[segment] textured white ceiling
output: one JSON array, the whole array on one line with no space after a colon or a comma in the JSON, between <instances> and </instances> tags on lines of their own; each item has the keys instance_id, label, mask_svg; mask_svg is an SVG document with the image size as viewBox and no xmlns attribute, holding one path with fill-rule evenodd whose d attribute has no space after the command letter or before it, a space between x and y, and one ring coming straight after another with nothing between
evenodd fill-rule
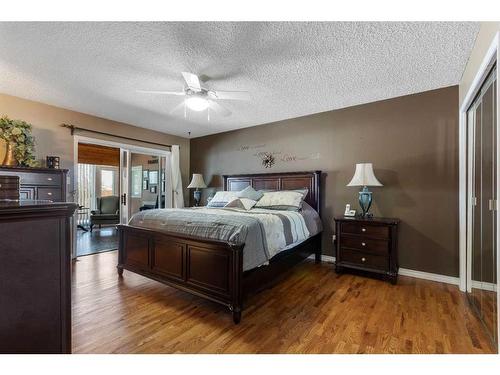
<instances>
[{"instance_id":1,"label":"textured white ceiling","mask_svg":"<svg viewBox=\"0 0 500 375\"><path fill-rule=\"evenodd\" d=\"M296 22L230 23L219 22L103 23L0 23L0 92L177 135L194 137L286 119L458 84L479 29L479 24L446 22L405 23L321 22L305 23ZM179 97L155 96L137 93L136 89L155 90L179 90L183 85L180 71L189 71L203 76L208 87L217 90L249 90L252 99L248 102L224 101L224 105L234 113L228 118L212 116L209 123L205 113L189 112L186 120L182 110L173 115L169 112L183 100Z\"/></svg>"}]
</instances>

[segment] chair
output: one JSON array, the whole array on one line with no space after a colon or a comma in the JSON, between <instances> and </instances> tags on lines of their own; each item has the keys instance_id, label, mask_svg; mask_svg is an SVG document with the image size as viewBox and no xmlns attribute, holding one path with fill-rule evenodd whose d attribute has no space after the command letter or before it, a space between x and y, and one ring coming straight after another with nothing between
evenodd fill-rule
<instances>
[{"instance_id":1,"label":"chair","mask_svg":"<svg viewBox=\"0 0 500 375\"><path fill-rule=\"evenodd\" d=\"M94 225L99 225L100 229L102 224L119 224L120 220L119 213L119 196L107 196L105 197L97 198L97 209L91 211L90 220L90 231L92 231Z\"/></svg>"}]
</instances>

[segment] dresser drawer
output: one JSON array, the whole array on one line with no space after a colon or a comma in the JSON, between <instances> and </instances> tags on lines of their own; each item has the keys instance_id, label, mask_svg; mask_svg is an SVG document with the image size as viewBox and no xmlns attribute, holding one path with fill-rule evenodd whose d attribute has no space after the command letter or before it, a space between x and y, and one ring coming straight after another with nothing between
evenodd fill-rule
<instances>
[{"instance_id":1,"label":"dresser drawer","mask_svg":"<svg viewBox=\"0 0 500 375\"><path fill-rule=\"evenodd\" d=\"M341 224L341 233L362 235L365 236L385 239L389 239L389 227L387 226L372 225L368 224L368 225L360 223L351 223L345 222Z\"/></svg>"},{"instance_id":2,"label":"dresser drawer","mask_svg":"<svg viewBox=\"0 0 500 375\"><path fill-rule=\"evenodd\" d=\"M374 268L384 270L388 269L389 264L389 260L387 256L374 255L373 253L369 253L361 251L357 251L344 248L342 247L340 257L341 257L340 262L344 262L352 264L370 268Z\"/></svg>"},{"instance_id":3,"label":"dresser drawer","mask_svg":"<svg viewBox=\"0 0 500 375\"><path fill-rule=\"evenodd\" d=\"M389 241L376 239L360 236L342 235L341 240L340 246L367 252L386 256L389 252Z\"/></svg>"},{"instance_id":4,"label":"dresser drawer","mask_svg":"<svg viewBox=\"0 0 500 375\"><path fill-rule=\"evenodd\" d=\"M20 181L22 185L33 185L54 186L60 186L62 182L62 177L60 173L18 173L21 181Z\"/></svg>"},{"instance_id":5,"label":"dresser drawer","mask_svg":"<svg viewBox=\"0 0 500 375\"><path fill-rule=\"evenodd\" d=\"M42 200L61 201L61 190L57 188L37 188L37 200Z\"/></svg>"}]
</instances>

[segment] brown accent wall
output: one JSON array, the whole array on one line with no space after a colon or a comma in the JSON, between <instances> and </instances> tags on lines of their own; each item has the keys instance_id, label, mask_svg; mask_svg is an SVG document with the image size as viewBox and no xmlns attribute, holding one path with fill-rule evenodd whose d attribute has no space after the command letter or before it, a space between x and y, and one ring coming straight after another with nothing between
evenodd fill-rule
<instances>
[{"instance_id":1,"label":"brown accent wall","mask_svg":"<svg viewBox=\"0 0 500 375\"><path fill-rule=\"evenodd\" d=\"M36 156L40 161L44 162L47 155L61 156L61 168L70 169L70 184L69 193L73 188L73 159L74 149L73 138L69 130L59 127L63 122L88 129L96 130L117 135L119 137L110 137L88 132L79 132L78 135L120 142L130 143L153 148L157 147L143 142L123 141L119 136L124 136L146 141L169 144L176 144L180 146L180 160L183 185L187 186L189 175L190 140L186 138L171 135L135 126L65 109L4 94L0 94L0 115L6 115L11 118L25 120L33 125L33 132L36 142ZM184 194L187 201L188 193L186 188Z\"/></svg>"},{"instance_id":2,"label":"brown accent wall","mask_svg":"<svg viewBox=\"0 0 500 375\"><path fill-rule=\"evenodd\" d=\"M333 216L343 214L346 202L358 210L357 196L358 188L345 187L354 173L355 163L372 161L377 178L385 185L380 188L373 188L374 200L372 211L378 216L398 217L402 220L400 230L400 267L458 277L459 268L458 251L458 87L455 86L397 98L204 137L191 140L191 173L202 173L210 187L204 191L203 202L211 191L221 189L221 174L321 170L325 173L322 180L323 196L321 207L324 226L323 249L324 254L332 255ZM276 163L270 170L262 167L258 152L275 152Z\"/></svg>"}]
</instances>

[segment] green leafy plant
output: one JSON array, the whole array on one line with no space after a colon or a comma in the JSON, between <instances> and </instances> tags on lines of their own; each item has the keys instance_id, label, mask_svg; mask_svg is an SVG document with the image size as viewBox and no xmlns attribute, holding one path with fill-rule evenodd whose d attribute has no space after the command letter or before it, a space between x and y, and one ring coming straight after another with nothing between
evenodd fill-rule
<instances>
[{"instance_id":1,"label":"green leafy plant","mask_svg":"<svg viewBox=\"0 0 500 375\"><path fill-rule=\"evenodd\" d=\"M32 125L22 120L12 120L6 116L0 117L0 138L11 144L14 148L14 157L21 166L33 167L38 165L34 155L35 149L35 141L32 135Z\"/></svg>"}]
</instances>

